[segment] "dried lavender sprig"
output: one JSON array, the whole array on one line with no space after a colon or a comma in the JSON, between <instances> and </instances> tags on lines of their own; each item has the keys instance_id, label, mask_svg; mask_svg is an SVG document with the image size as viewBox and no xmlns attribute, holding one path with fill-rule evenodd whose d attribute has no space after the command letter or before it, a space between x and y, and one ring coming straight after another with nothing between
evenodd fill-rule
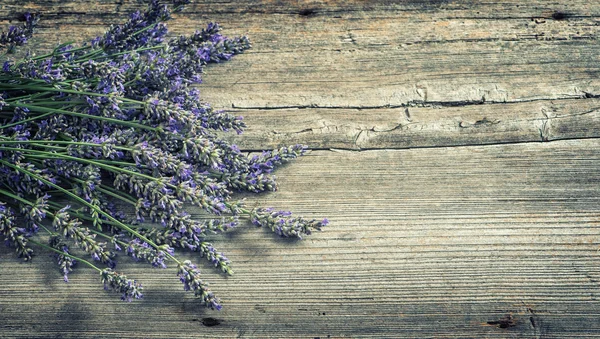
<instances>
[{"instance_id":1,"label":"dried lavender sprig","mask_svg":"<svg viewBox=\"0 0 600 339\"><path fill-rule=\"evenodd\" d=\"M149 232L145 235L153 239L158 244L168 244L177 247L184 248L201 253L201 256L206 258L214 267L219 269L223 272L230 275L234 274L231 262L222 252L219 252L213 247L211 243L204 241L204 234L187 234L182 232L178 232L171 229L167 229L159 231L154 229Z\"/></svg>"},{"instance_id":2,"label":"dried lavender sprig","mask_svg":"<svg viewBox=\"0 0 600 339\"><path fill-rule=\"evenodd\" d=\"M69 249L67 244L65 244L59 236L52 236L49 242L50 246L54 248L63 252L64 253L56 253L57 262L60 268L60 271L63 275L64 282L68 282L68 274L72 271L74 266L76 265L77 261L71 257L64 255L66 254L70 254Z\"/></svg>"},{"instance_id":3,"label":"dried lavender sprig","mask_svg":"<svg viewBox=\"0 0 600 339\"><path fill-rule=\"evenodd\" d=\"M109 267L114 268L116 264L113 259L115 254L107 250L106 243L100 243L94 240L95 236L96 235L90 234L90 230L85 227L83 227L80 221L76 219L72 219L67 211L71 207L68 205L63 208L54 214L53 226L65 237L73 238L78 246L91 255L94 260L102 262L108 265Z\"/></svg>"},{"instance_id":4,"label":"dried lavender sprig","mask_svg":"<svg viewBox=\"0 0 600 339\"><path fill-rule=\"evenodd\" d=\"M31 259L33 251L28 245L29 240L25 229L21 227L17 227L15 223L15 215L14 211L4 203L0 201L0 232L9 243L14 244L16 248L16 252L19 257L24 257L26 261Z\"/></svg>"},{"instance_id":5,"label":"dried lavender sprig","mask_svg":"<svg viewBox=\"0 0 600 339\"><path fill-rule=\"evenodd\" d=\"M92 205L80 197L69 191L44 178L39 176L32 172L27 170L11 164L5 161L0 159L0 164L14 169L20 172L22 172L32 177L41 182L58 190L81 204L96 211L111 221L115 223L124 230L131 233L140 239L147 242L158 250L163 250L161 248L128 226L116 219L105 211L98 209L98 207ZM169 255L170 259L172 259L176 262L180 262L177 259Z\"/></svg>"},{"instance_id":6,"label":"dried lavender sprig","mask_svg":"<svg viewBox=\"0 0 600 339\"><path fill-rule=\"evenodd\" d=\"M222 306L218 298L208 289L208 285L201 280L200 276L200 272L195 265L188 260L187 260L182 263L178 264L178 275L181 281L184 285L184 289L187 291L193 291L196 296L201 297L207 307L217 310L221 310Z\"/></svg>"},{"instance_id":7,"label":"dried lavender sprig","mask_svg":"<svg viewBox=\"0 0 600 339\"><path fill-rule=\"evenodd\" d=\"M312 230L320 230L330 222L326 218L320 221L315 219L309 220L299 217L293 217L291 212L285 211L277 211L272 208L260 208L252 211L251 216L252 223L258 226L267 227L277 234L283 237L296 237L301 239L303 235L310 235Z\"/></svg>"},{"instance_id":8,"label":"dried lavender sprig","mask_svg":"<svg viewBox=\"0 0 600 339\"><path fill-rule=\"evenodd\" d=\"M141 299L143 296L142 292L143 288L142 285L135 280L129 279L124 275L116 272L109 268L106 268L101 271L101 279L104 284L105 290L113 290L122 293L121 300L130 302L134 299Z\"/></svg>"},{"instance_id":9,"label":"dried lavender sprig","mask_svg":"<svg viewBox=\"0 0 600 339\"><path fill-rule=\"evenodd\" d=\"M206 258L213 266L220 268L224 272L231 275L233 272L230 261L222 252L218 252L212 245L213 244L203 241L197 247L202 256Z\"/></svg>"},{"instance_id":10,"label":"dried lavender sprig","mask_svg":"<svg viewBox=\"0 0 600 339\"><path fill-rule=\"evenodd\" d=\"M26 155L29 157L36 158L35 154L39 154L39 157L44 158L54 157L55 156L60 158L73 160L76 161L95 165L111 170L132 174L143 177L143 178L156 181L156 178L123 169L116 167L108 165L104 165L103 163L70 156L66 155L57 155L43 151L31 150L21 150L21 151L34 154L35 155ZM0 149L9 150L13 150L15 151L20 149L8 147L0 147ZM174 185L170 185L172 188L178 188ZM162 221L165 223L165 220ZM162 197L159 199L163 199Z\"/></svg>"},{"instance_id":11,"label":"dried lavender sprig","mask_svg":"<svg viewBox=\"0 0 600 339\"><path fill-rule=\"evenodd\" d=\"M166 246L164 250L157 251L146 243L142 243L137 239L133 239L128 243L116 239L115 236L110 236L99 231L91 229L85 229L89 232L93 233L98 236L108 239L114 245L116 250L122 250L122 245L126 250L126 254L137 260L141 260L144 259L156 267L166 268L165 259L165 251L172 255L174 251ZM85 215L74 212L70 212L70 214L92 221L92 218L86 217ZM59 210L54 213L48 212L52 216L60 215L61 211ZM59 264L63 265L60 260L66 260L60 256L59 258ZM114 262L110 262L109 266L114 269ZM111 260L115 255L111 253ZM57 248L59 247L53 246L53 247ZM66 272L65 274L65 280L66 278ZM115 223L107 222L113 224Z\"/></svg>"},{"instance_id":12,"label":"dried lavender sprig","mask_svg":"<svg viewBox=\"0 0 600 339\"><path fill-rule=\"evenodd\" d=\"M142 242L138 239L134 239L126 244L126 253L133 258L137 260L145 260L152 264L152 266L156 267L165 268L167 267L165 263L166 253L173 254L173 250L167 246L164 251L162 250L157 250L153 248L146 242Z\"/></svg>"}]
</instances>

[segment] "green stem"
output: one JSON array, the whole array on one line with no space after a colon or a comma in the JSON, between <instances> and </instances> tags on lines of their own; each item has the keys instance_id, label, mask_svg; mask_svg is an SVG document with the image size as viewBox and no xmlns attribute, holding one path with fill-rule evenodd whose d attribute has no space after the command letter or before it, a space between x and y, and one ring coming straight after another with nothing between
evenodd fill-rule
<instances>
[{"instance_id":1,"label":"green stem","mask_svg":"<svg viewBox=\"0 0 600 339\"><path fill-rule=\"evenodd\" d=\"M39 92L34 94L29 94L17 97L13 97L5 99L5 102L9 103L13 101L24 100L29 100L40 97L51 93Z\"/></svg>"},{"instance_id":2,"label":"green stem","mask_svg":"<svg viewBox=\"0 0 600 339\"><path fill-rule=\"evenodd\" d=\"M80 161L86 163L92 164L110 170L114 170L123 172L128 174L133 175L147 179L152 180L157 180L156 178L140 173L131 171L117 167L112 166L97 162L86 159L79 158L66 155L60 155L60 158L71 159L69 160ZM234 205L227 202L223 203L231 210L238 210L245 214L250 215L252 214L252 211L239 207L235 207ZM31 156L34 157L48 158L48 156L55 154L53 153L40 151L28 150L26 151L33 151L39 153L46 153L39 156ZM21 151L23 149L3 147L0 147L0 149L13 150ZM167 185L174 186L169 184Z\"/></svg>"},{"instance_id":3,"label":"green stem","mask_svg":"<svg viewBox=\"0 0 600 339\"><path fill-rule=\"evenodd\" d=\"M0 189L0 193L16 200L31 206L35 205L34 204L34 203L28 200L11 193L2 189Z\"/></svg>"},{"instance_id":4,"label":"green stem","mask_svg":"<svg viewBox=\"0 0 600 339\"><path fill-rule=\"evenodd\" d=\"M230 210L235 211L233 210L238 210L245 214L250 215L252 215L252 211L246 209L241 207L237 207L232 204L228 203L229 202L224 202L225 206L229 208Z\"/></svg>"},{"instance_id":5,"label":"green stem","mask_svg":"<svg viewBox=\"0 0 600 339\"><path fill-rule=\"evenodd\" d=\"M130 54L133 52L139 52L149 50L162 49L166 47L158 44L157 46L147 47L135 49L113 54L101 56L106 58L110 57L111 58L115 56L119 56L123 55Z\"/></svg>"},{"instance_id":6,"label":"green stem","mask_svg":"<svg viewBox=\"0 0 600 339\"><path fill-rule=\"evenodd\" d=\"M34 203L30 201L13 194L7 191L0 189L0 194L10 197L16 200L31 206L34 206ZM52 234L54 233L52 232L45 227L45 226L41 224L38 226L40 226L49 233ZM45 212L47 213L53 216L53 214L47 211Z\"/></svg>"},{"instance_id":7,"label":"green stem","mask_svg":"<svg viewBox=\"0 0 600 339\"><path fill-rule=\"evenodd\" d=\"M31 153L26 155L27 157L41 159L45 159L54 158L63 159L76 161L88 164L95 165L104 169L114 172L119 172L135 176L154 181L157 181L157 178L141 173L132 171L122 168L114 166L108 165L104 163L96 161L72 156L65 154L60 154L48 152L29 149L25 149L6 147L0 147L1 150L16 151L26 153ZM168 185L172 187L177 187L171 184L170 184Z\"/></svg>"},{"instance_id":8,"label":"green stem","mask_svg":"<svg viewBox=\"0 0 600 339\"><path fill-rule=\"evenodd\" d=\"M92 218L80 213L72 211L69 211L69 214L78 218L90 221L94 221L93 220ZM113 237L106 234L102 232L92 229L87 229L91 232L107 239L113 240L112 239ZM49 205L51 205L57 210L61 209L61 204L49 202ZM127 246L127 243L124 242L116 239L114 239L122 245ZM103 221L107 224L114 225L114 223L109 221ZM52 213L48 212L48 214L55 215ZM52 232L51 232L46 229L46 230L52 234L54 233Z\"/></svg>"},{"instance_id":9,"label":"green stem","mask_svg":"<svg viewBox=\"0 0 600 339\"><path fill-rule=\"evenodd\" d=\"M9 128L10 127L25 123L39 119L43 118L47 116L54 114L53 112L48 112L35 117L11 123L5 125L1 125L0 128L1 129Z\"/></svg>"},{"instance_id":10,"label":"green stem","mask_svg":"<svg viewBox=\"0 0 600 339\"><path fill-rule=\"evenodd\" d=\"M26 144L41 145L45 147L50 145L48 144L67 145L89 146L92 147L101 147L105 144L100 144L84 142L69 141L51 140L25 140L21 141L17 140L0 140L0 144ZM133 151L134 149L126 147L116 145L112 147L115 149L127 151ZM126 163L133 166L137 165L134 163ZM8 138L4 137L0 136L0 138Z\"/></svg>"},{"instance_id":11,"label":"green stem","mask_svg":"<svg viewBox=\"0 0 600 339\"><path fill-rule=\"evenodd\" d=\"M23 86L33 86L30 84L39 85L43 88L57 89L53 86L59 85L66 86L71 86L72 80L62 81L57 81L50 84L44 80L40 79L28 78L19 77L14 75L12 76L6 76L0 77L0 84L9 89L19 89L26 90L29 88L23 88ZM52 91L41 91L45 94ZM19 83L15 83L16 80Z\"/></svg>"},{"instance_id":12,"label":"green stem","mask_svg":"<svg viewBox=\"0 0 600 339\"><path fill-rule=\"evenodd\" d=\"M75 52L79 50L86 49L90 47L88 46L81 48L73 49L61 52L58 52L58 48L59 49L68 45L71 45L75 42L67 42L69 43L64 43L59 45L55 47L52 53L48 53L43 55L37 56L30 59L35 61L63 54ZM16 66L18 67L19 65L23 63L23 61L20 61Z\"/></svg>"},{"instance_id":13,"label":"green stem","mask_svg":"<svg viewBox=\"0 0 600 339\"><path fill-rule=\"evenodd\" d=\"M104 50L102 49L98 49L84 55L75 60L75 62L86 61L90 60L94 56L104 52Z\"/></svg>"},{"instance_id":14,"label":"green stem","mask_svg":"<svg viewBox=\"0 0 600 339\"><path fill-rule=\"evenodd\" d=\"M144 105L146 103L136 100L127 98L109 94L98 93L94 92L88 92L76 90L69 89L57 88L50 86L23 85L8 83L4 83L0 82L0 87L11 89L32 90L46 92L58 92L75 94L82 95L101 97L116 97L121 100L125 102L135 103ZM31 79L25 79L29 81Z\"/></svg>"},{"instance_id":15,"label":"green stem","mask_svg":"<svg viewBox=\"0 0 600 339\"><path fill-rule=\"evenodd\" d=\"M60 254L71 258L83 263L100 272L102 272L102 270L88 261L79 257L69 254L63 251L61 251L52 247L39 242L31 239L29 237L28 241L37 245Z\"/></svg>"},{"instance_id":16,"label":"green stem","mask_svg":"<svg viewBox=\"0 0 600 339\"><path fill-rule=\"evenodd\" d=\"M99 236L112 241L113 239L114 238L114 241L125 247L127 247L129 244L113 237L103 233L102 232L91 229L89 229L89 231Z\"/></svg>"},{"instance_id":17,"label":"green stem","mask_svg":"<svg viewBox=\"0 0 600 339\"><path fill-rule=\"evenodd\" d=\"M140 129L144 129L157 132L161 129L153 127L140 124L128 121L105 117L92 115L60 109L56 109L33 105L20 103L14 103L13 106L27 108L31 110L35 110L39 112L46 113L56 113L74 116L84 118L99 120L116 124Z\"/></svg>"},{"instance_id":18,"label":"green stem","mask_svg":"<svg viewBox=\"0 0 600 339\"><path fill-rule=\"evenodd\" d=\"M135 206L136 204L137 206L137 202L126 197L110 191L111 190L106 189L102 187L96 187L99 191L105 194L113 197L120 200ZM100 186L105 186L103 185L102 185Z\"/></svg>"}]
</instances>

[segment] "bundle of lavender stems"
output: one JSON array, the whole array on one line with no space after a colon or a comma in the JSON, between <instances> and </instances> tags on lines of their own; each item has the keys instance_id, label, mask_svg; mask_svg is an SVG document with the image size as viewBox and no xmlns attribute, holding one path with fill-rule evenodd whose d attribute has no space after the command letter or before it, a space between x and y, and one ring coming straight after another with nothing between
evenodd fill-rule
<instances>
[{"instance_id":1,"label":"bundle of lavender stems","mask_svg":"<svg viewBox=\"0 0 600 339\"><path fill-rule=\"evenodd\" d=\"M246 127L241 117L217 110L201 100L198 87L205 65L225 61L251 47L247 37L229 38L221 35L218 24L211 24L189 36L169 37L166 22L174 11L180 11L189 1L179 1L167 6L155 0L142 12L133 13L124 24L111 26L105 34L79 46L69 43L59 45L50 52L39 56L29 51L21 58L13 58L13 52L32 36L39 17L26 13L24 25L11 27L0 35L0 135L0 237L25 260L31 260L35 248L53 252L65 282L75 265L88 266L97 271L105 289L118 291L124 301L142 298L142 284L115 270L118 253L163 269L173 264L185 290L193 291L208 308L221 309L221 303L201 278L199 268L189 260L178 260L175 250L195 251L224 273L232 274L231 262L206 240L207 236L224 232L247 220L258 226L266 227L283 237L301 237L325 226L327 221L292 216L290 212L264 208L246 209L242 201L233 197L236 192L262 192L276 190L274 169L306 152L306 146L296 145L249 155L222 138L223 131L241 133ZM193 218L185 210L195 206L202 208L210 218Z\"/></svg>"}]
</instances>

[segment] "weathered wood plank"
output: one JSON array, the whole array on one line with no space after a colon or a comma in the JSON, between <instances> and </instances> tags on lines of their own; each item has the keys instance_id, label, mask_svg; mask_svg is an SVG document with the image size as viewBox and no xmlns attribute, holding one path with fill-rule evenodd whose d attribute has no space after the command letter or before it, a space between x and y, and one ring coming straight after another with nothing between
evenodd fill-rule
<instances>
[{"instance_id":1,"label":"weathered wood plank","mask_svg":"<svg viewBox=\"0 0 600 339\"><path fill-rule=\"evenodd\" d=\"M251 199L248 204L272 205L315 217L330 216L331 227L300 242L285 242L248 225L215 242L235 262L235 276L224 279L207 267L204 275L224 301L225 309L221 312L205 311L181 290L173 271L150 270L143 264L129 264L125 258L121 269L144 283L148 290L146 300L129 304L119 302L114 294L104 294L96 277L83 267L73 274L70 284L64 284L58 271L48 270L50 258L40 254L33 263L20 263L4 248L1 253L0 288L1 332L11 337L36 338L46 337L84 338L116 336L144 338L186 337L334 338L353 337L534 338L600 337L598 296L600 273L598 262L599 201L597 183L600 179L600 141L594 139L508 145L355 152L347 151L315 151L280 171L280 192Z\"/></svg>"},{"instance_id":2,"label":"weathered wood plank","mask_svg":"<svg viewBox=\"0 0 600 339\"><path fill-rule=\"evenodd\" d=\"M407 104L413 102L497 102L578 97L600 94L598 75L598 8L586 2L566 6L556 3L539 2L522 8L516 1L484 6L475 10L465 4L438 3L426 1L397 4L383 0L367 6L363 1L333 2L333 8L323 2L319 7L324 11L319 15L298 15L302 10L316 6L316 2L299 2L295 5L267 1L221 4L222 10L206 11L212 4L203 3L192 6L185 16L170 24L176 32L186 32L203 25L208 20L218 21L230 29L226 33L249 33L256 47L233 63L212 69L207 78L207 99L220 107L277 107L286 106L365 107ZM49 22L42 24L37 46L49 48L58 40L84 40L102 32L106 24L123 21L123 14L141 6L133 1L98 4L88 1L74 1L59 5L54 0L15 5L9 0L3 9L13 18L25 7L45 12Z\"/></svg>"},{"instance_id":3,"label":"weathered wood plank","mask_svg":"<svg viewBox=\"0 0 600 339\"><path fill-rule=\"evenodd\" d=\"M297 143L303 143L315 148L373 149L446 146L542 141L566 139L600 137L600 99L570 100L543 101L503 104L487 104L452 107L415 105L404 107L364 109L341 108L333 109L323 108L258 110L230 109L232 113L243 116L249 128L240 136L228 134L226 138L245 149L257 149Z\"/></svg>"}]
</instances>

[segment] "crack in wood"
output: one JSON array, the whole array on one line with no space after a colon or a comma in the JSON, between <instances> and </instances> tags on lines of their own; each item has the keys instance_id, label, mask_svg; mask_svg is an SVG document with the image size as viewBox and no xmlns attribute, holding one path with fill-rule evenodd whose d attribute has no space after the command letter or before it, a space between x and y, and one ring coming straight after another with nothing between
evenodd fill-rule
<instances>
[{"instance_id":1,"label":"crack in wood","mask_svg":"<svg viewBox=\"0 0 600 339\"><path fill-rule=\"evenodd\" d=\"M370 147L353 148L341 147L319 147L309 148L313 151L326 151L339 152L337 151L346 152L344 151L353 152L366 152L370 151L393 150L427 149L433 149L440 148L447 149L452 148L475 147L491 147L503 145L537 144L539 144L541 140L531 140L529 141L512 141L500 142L478 143L469 143L449 145L428 145L408 146L404 146ZM589 140L600 139L600 137L581 137L579 138L570 138L550 139L544 142L547 143L552 143L573 140ZM263 149L241 149L245 152L261 152ZM366 130L362 130L361 133L365 131Z\"/></svg>"},{"instance_id":2,"label":"crack in wood","mask_svg":"<svg viewBox=\"0 0 600 339\"><path fill-rule=\"evenodd\" d=\"M412 100L405 103L392 105L393 104L365 106L327 106L315 104L305 105L299 105L263 106L242 106L231 103L231 109L240 110L274 110L297 109L352 109L361 110L384 109L406 108L413 107L460 107L478 105L492 105L513 104L533 102L537 102L563 100L580 100L600 98L600 95L586 93L582 96L568 96L553 98L539 98L518 100L506 101L489 101L484 99L476 100L442 101L434 101Z\"/></svg>"},{"instance_id":3,"label":"crack in wood","mask_svg":"<svg viewBox=\"0 0 600 339\"><path fill-rule=\"evenodd\" d=\"M459 122L458 126L461 128L478 127L495 125L501 122L500 120L491 120L486 117L483 118L472 123L466 123L463 121Z\"/></svg>"}]
</instances>

